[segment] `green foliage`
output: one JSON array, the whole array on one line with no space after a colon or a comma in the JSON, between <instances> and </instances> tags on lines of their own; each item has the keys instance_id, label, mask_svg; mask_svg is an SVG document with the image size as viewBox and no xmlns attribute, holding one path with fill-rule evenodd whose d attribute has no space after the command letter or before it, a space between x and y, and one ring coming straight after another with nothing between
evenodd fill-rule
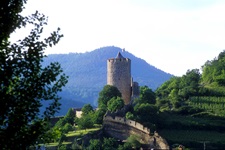
<instances>
[{"instance_id":1,"label":"green foliage","mask_svg":"<svg viewBox=\"0 0 225 150\"><path fill-rule=\"evenodd\" d=\"M58 141L61 135L61 131L57 130L54 128L47 127L47 126L51 126L50 125L46 125L46 127L48 128L44 131L46 131L42 137L38 139L38 143L50 143L56 141Z\"/></svg>"},{"instance_id":2,"label":"green foliage","mask_svg":"<svg viewBox=\"0 0 225 150\"><path fill-rule=\"evenodd\" d=\"M201 96L203 97L191 97L188 104L194 108L204 110L204 111L213 113L216 116L221 116L225 117L225 97L205 97Z\"/></svg>"},{"instance_id":3,"label":"green foliage","mask_svg":"<svg viewBox=\"0 0 225 150\"><path fill-rule=\"evenodd\" d=\"M103 120L103 116L104 116L106 112L105 109L99 108L99 109L95 111L94 118L94 122L97 124L102 124Z\"/></svg>"},{"instance_id":4,"label":"green foliage","mask_svg":"<svg viewBox=\"0 0 225 150\"><path fill-rule=\"evenodd\" d=\"M158 111L157 107L151 104L146 103L142 103L142 104L135 105L134 110L136 117L139 122L150 122L154 123L156 121L157 111Z\"/></svg>"},{"instance_id":5,"label":"green foliage","mask_svg":"<svg viewBox=\"0 0 225 150\"><path fill-rule=\"evenodd\" d=\"M107 150L116 150L117 145L117 141L113 138L104 138L103 140L102 149Z\"/></svg>"},{"instance_id":6,"label":"green foliage","mask_svg":"<svg viewBox=\"0 0 225 150\"><path fill-rule=\"evenodd\" d=\"M140 148L141 145L138 139L139 139L141 138L135 135L132 135L128 137L127 142L128 143L132 145L132 148L136 149Z\"/></svg>"},{"instance_id":7,"label":"green foliage","mask_svg":"<svg viewBox=\"0 0 225 150\"><path fill-rule=\"evenodd\" d=\"M4 149L25 149L36 142L46 131L45 122L59 110L60 104L59 102L60 98L57 93L60 92L67 82L68 77L64 74L60 64L56 62L48 64L44 67L42 65L43 60L46 56L44 54L44 50L50 46L51 47L59 42L62 36L59 32L60 28L53 32L50 36L45 38L41 37L43 31L43 27L47 24L47 19L44 15L37 12L28 17L24 17L19 14L23 9L23 6L26 0L20 0L16 1L8 0L0 3L0 61L0 93L1 97L0 104L1 107L0 112L0 147ZM28 36L13 44L8 41L10 34L18 28L26 27L26 25L29 25L33 28ZM46 108L40 113L40 108L43 103L47 103Z\"/></svg>"},{"instance_id":8,"label":"green foliage","mask_svg":"<svg viewBox=\"0 0 225 150\"><path fill-rule=\"evenodd\" d=\"M134 120L135 119L134 114L130 113L132 112L127 112L125 118L126 116L126 119Z\"/></svg>"},{"instance_id":9,"label":"green foliage","mask_svg":"<svg viewBox=\"0 0 225 150\"><path fill-rule=\"evenodd\" d=\"M225 51L224 51L220 53L218 57L211 61L207 61L202 68L203 71L202 76L202 80L204 84L212 84L214 82L218 84L220 86L225 86L225 64L224 66L225 62Z\"/></svg>"},{"instance_id":10,"label":"green foliage","mask_svg":"<svg viewBox=\"0 0 225 150\"><path fill-rule=\"evenodd\" d=\"M98 139L92 139L88 142L90 142L89 146L86 148L89 150L97 150L101 149L101 141Z\"/></svg>"},{"instance_id":11,"label":"green foliage","mask_svg":"<svg viewBox=\"0 0 225 150\"><path fill-rule=\"evenodd\" d=\"M59 148L56 150L67 150L67 145L61 145L57 147Z\"/></svg>"},{"instance_id":12,"label":"green foliage","mask_svg":"<svg viewBox=\"0 0 225 150\"><path fill-rule=\"evenodd\" d=\"M72 125L74 124L75 114L74 110L71 108L70 108L64 118L66 121L68 123Z\"/></svg>"},{"instance_id":13,"label":"green foliage","mask_svg":"<svg viewBox=\"0 0 225 150\"><path fill-rule=\"evenodd\" d=\"M57 128L61 128L67 123L68 123L66 119L64 118L62 118L58 121L57 122L54 127Z\"/></svg>"},{"instance_id":14,"label":"green foliage","mask_svg":"<svg viewBox=\"0 0 225 150\"><path fill-rule=\"evenodd\" d=\"M82 117L77 119L77 124L79 128L79 129L83 129L92 128L94 125L94 121L95 117L94 119L94 113L89 113L84 116L82 116Z\"/></svg>"},{"instance_id":15,"label":"green foliage","mask_svg":"<svg viewBox=\"0 0 225 150\"><path fill-rule=\"evenodd\" d=\"M62 131L64 133L68 133L69 131L73 131L74 129L74 127L69 123L67 123L63 126Z\"/></svg>"},{"instance_id":16,"label":"green foliage","mask_svg":"<svg viewBox=\"0 0 225 150\"><path fill-rule=\"evenodd\" d=\"M114 97L110 99L107 104L108 107L107 107L109 111L114 112L118 110L119 110L124 107L124 102L122 98L120 97Z\"/></svg>"},{"instance_id":17,"label":"green foliage","mask_svg":"<svg viewBox=\"0 0 225 150\"><path fill-rule=\"evenodd\" d=\"M128 112L126 115L126 117L139 122L149 127L155 126L154 124L156 123L158 114L158 108L155 104L156 102L156 98L155 94L151 89L146 86L144 86L140 88L140 97L136 99L135 100L135 104L133 112Z\"/></svg>"},{"instance_id":18,"label":"green foliage","mask_svg":"<svg viewBox=\"0 0 225 150\"><path fill-rule=\"evenodd\" d=\"M186 73L186 75L183 75L181 79L180 87L181 87L183 88L179 91L178 95L180 95L181 96L183 100L187 100L190 96L197 95L199 95L199 91L200 77L201 77L200 73L198 69L194 69L192 70L188 70Z\"/></svg>"},{"instance_id":19,"label":"green foliage","mask_svg":"<svg viewBox=\"0 0 225 150\"><path fill-rule=\"evenodd\" d=\"M88 142L90 143L88 147L86 148L89 150L101 150L99 149L106 150L116 150L118 146L117 141L113 138L103 138L103 141L102 141L99 139L92 139Z\"/></svg>"},{"instance_id":20,"label":"green foliage","mask_svg":"<svg viewBox=\"0 0 225 150\"><path fill-rule=\"evenodd\" d=\"M140 94L139 98L135 100L135 103L144 103L155 104L156 102L156 97L154 92L147 86L144 86L140 87Z\"/></svg>"},{"instance_id":21,"label":"green foliage","mask_svg":"<svg viewBox=\"0 0 225 150\"><path fill-rule=\"evenodd\" d=\"M51 131L49 132L51 133L53 138L51 138L55 141L53 142L58 142L59 141L62 134L63 134L61 130L57 128L53 128L47 132Z\"/></svg>"},{"instance_id":22,"label":"green foliage","mask_svg":"<svg viewBox=\"0 0 225 150\"><path fill-rule=\"evenodd\" d=\"M96 118L96 122L98 123L102 123L104 114L106 113L107 109L107 105L108 101L114 97L122 97L121 93L120 92L116 87L109 85L105 85L101 92L99 93L98 104L98 109L100 110L97 110L95 118Z\"/></svg>"},{"instance_id":23,"label":"green foliage","mask_svg":"<svg viewBox=\"0 0 225 150\"><path fill-rule=\"evenodd\" d=\"M67 148L63 145L62 144L66 139L66 135L65 134L61 134L61 135L59 139L58 149L62 149L63 150Z\"/></svg>"},{"instance_id":24,"label":"green foliage","mask_svg":"<svg viewBox=\"0 0 225 150\"><path fill-rule=\"evenodd\" d=\"M96 112L94 112L93 107L89 104L85 104L87 105L84 105L82 109L82 113L81 118L76 118L76 122L79 128L81 129L85 129L90 128L94 126L94 123L96 123L98 119L97 117L99 117L96 114Z\"/></svg>"},{"instance_id":25,"label":"green foliage","mask_svg":"<svg viewBox=\"0 0 225 150\"><path fill-rule=\"evenodd\" d=\"M71 147L72 150L81 150L82 149L82 145L81 147L77 142L77 139L75 138L73 143Z\"/></svg>"},{"instance_id":26,"label":"green foliage","mask_svg":"<svg viewBox=\"0 0 225 150\"><path fill-rule=\"evenodd\" d=\"M98 107L101 108L107 108L107 105L108 101L114 97L120 97L122 96L120 92L116 87L109 85L105 85L103 89L99 94L98 103Z\"/></svg>"},{"instance_id":27,"label":"green foliage","mask_svg":"<svg viewBox=\"0 0 225 150\"><path fill-rule=\"evenodd\" d=\"M72 126L74 125L75 115L75 114L72 108L70 108L65 116L58 121L55 125L54 128L59 128L57 129L62 128L68 123Z\"/></svg>"},{"instance_id":28,"label":"green foliage","mask_svg":"<svg viewBox=\"0 0 225 150\"><path fill-rule=\"evenodd\" d=\"M7 1L3 1L0 4L0 16L1 14L0 21L0 34L1 32L0 39L0 44L4 44L5 41L6 43L8 39L11 33L12 33L18 28L22 27L24 23L24 22L21 21L25 18L24 17L20 15L20 14L24 8L24 4L26 4L27 0L17 0L16 2L11 0Z\"/></svg>"},{"instance_id":29,"label":"green foliage","mask_svg":"<svg viewBox=\"0 0 225 150\"><path fill-rule=\"evenodd\" d=\"M168 108L168 106L176 109L180 107L184 104L184 102L188 100L188 98L192 96L196 96L201 95L200 91L204 91L205 90L200 90L200 78L201 76L198 69L194 69L192 70L188 70L186 74L181 77L174 77L170 79L170 80L166 82L160 87L156 90L157 100L158 101L157 103L160 107L164 108ZM164 102L159 102L162 101Z\"/></svg>"},{"instance_id":30,"label":"green foliage","mask_svg":"<svg viewBox=\"0 0 225 150\"><path fill-rule=\"evenodd\" d=\"M132 149L132 145L129 143L124 143L123 145L119 145L118 150L131 150Z\"/></svg>"},{"instance_id":31,"label":"green foliage","mask_svg":"<svg viewBox=\"0 0 225 150\"><path fill-rule=\"evenodd\" d=\"M92 112L94 111L92 106L90 104L86 104L82 107L81 112L82 110L82 116L86 115L90 113L94 113Z\"/></svg>"},{"instance_id":32,"label":"green foliage","mask_svg":"<svg viewBox=\"0 0 225 150\"><path fill-rule=\"evenodd\" d=\"M51 132L52 140L56 141L60 141L60 140L62 136L63 135L69 132L70 131L76 130L75 129L73 125L74 125L75 115L73 110L72 108L68 110L67 114L56 123L53 128L48 131L50 134ZM61 142L63 142L62 140Z\"/></svg>"}]
</instances>

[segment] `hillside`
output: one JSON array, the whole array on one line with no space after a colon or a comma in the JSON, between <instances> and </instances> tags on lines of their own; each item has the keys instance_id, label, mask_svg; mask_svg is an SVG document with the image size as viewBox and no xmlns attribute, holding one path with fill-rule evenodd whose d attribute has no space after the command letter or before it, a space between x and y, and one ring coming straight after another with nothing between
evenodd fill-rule
<instances>
[{"instance_id":1,"label":"hillside","mask_svg":"<svg viewBox=\"0 0 225 150\"><path fill-rule=\"evenodd\" d=\"M199 149L203 148L203 143L205 142L208 144L204 145L205 149L224 149L225 145L225 76L225 51L222 51L218 56L212 60L208 60L202 67L202 73L197 69L188 70L184 76L180 77L174 77L164 83L156 90L157 100L158 107L160 108L160 117L158 117L158 123L157 125L159 133L167 140L170 145L175 145L178 143L187 147L191 149Z\"/></svg>"},{"instance_id":2,"label":"hillside","mask_svg":"<svg viewBox=\"0 0 225 150\"><path fill-rule=\"evenodd\" d=\"M140 86L146 85L154 90L171 77L172 75L164 72L149 64L145 60L138 58L132 54L126 51L122 53L122 49L117 47L112 46L110 47L105 47L94 50L90 52L82 53L57 54L50 54L44 61L44 65L48 64L56 61L60 63L65 73L65 74L69 76L69 82L60 94L62 97L62 109L60 114L64 114L68 109L68 107L78 107L82 106L82 103L90 103L93 105L97 106L97 102L98 94L102 89L104 85L106 85L107 80L106 75L107 77L107 59L112 58L116 56L119 51L123 56L131 59L131 64L132 68L131 69L133 80L138 82ZM79 101L79 105L77 104Z\"/></svg>"}]
</instances>

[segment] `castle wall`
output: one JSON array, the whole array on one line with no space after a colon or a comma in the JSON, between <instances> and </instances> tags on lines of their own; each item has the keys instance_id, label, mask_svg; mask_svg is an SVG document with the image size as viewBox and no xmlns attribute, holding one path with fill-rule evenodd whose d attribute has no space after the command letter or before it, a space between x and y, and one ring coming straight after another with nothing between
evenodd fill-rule
<instances>
[{"instance_id":1,"label":"castle wall","mask_svg":"<svg viewBox=\"0 0 225 150\"><path fill-rule=\"evenodd\" d=\"M131 135L136 135L138 138L140 143L147 145L148 145L149 148L160 149L169 149L169 147L165 139L162 138L158 133L154 133L154 134L152 137L150 134L150 129L135 121L123 118L124 117L119 117L115 116L114 118L108 115L107 114L104 118L103 123L103 128L104 132L110 136L123 141L124 140L125 140Z\"/></svg>"},{"instance_id":2,"label":"castle wall","mask_svg":"<svg viewBox=\"0 0 225 150\"><path fill-rule=\"evenodd\" d=\"M107 84L110 85L117 87L120 92L121 92L122 96L123 99L126 105L129 104L131 97L131 63L130 59L126 58L113 58L107 60Z\"/></svg>"},{"instance_id":3,"label":"castle wall","mask_svg":"<svg viewBox=\"0 0 225 150\"><path fill-rule=\"evenodd\" d=\"M132 120L127 119L120 117L115 117L114 119L110 116L106 116L104 119L104 131L111 136L121 140L125 140L131 135L135 135L139 137L141 143L145 144L149 143L150 135L150 131L149 129L145 127L141 124Z\"/></svg>"},{"instance_id":4,"label":"castle wall","mask_svg":"<svg viewBox=\"0 0 225 150\"><path fill-rule=\"evenodd\" d=\"M138 82L132 82L132 96L136 97L139 96L140 92L139 90L139 86Z\"/></svg>"}]
</instances>

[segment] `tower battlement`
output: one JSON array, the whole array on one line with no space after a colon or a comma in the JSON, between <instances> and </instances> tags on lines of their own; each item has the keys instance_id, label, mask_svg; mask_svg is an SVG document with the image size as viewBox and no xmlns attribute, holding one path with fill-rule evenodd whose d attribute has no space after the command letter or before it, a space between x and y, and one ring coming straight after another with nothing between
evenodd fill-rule
<instances>
[{"instance_id":1,"label":"tower battlement","mask_svg":"<svg viewBox=\"0 0 225 150\"><path fill-rule=\"evenodd\" d=\"M127 62L132 61L128 58L111 58L106 61L110 62Z\"/></svg>"}]
</instances>

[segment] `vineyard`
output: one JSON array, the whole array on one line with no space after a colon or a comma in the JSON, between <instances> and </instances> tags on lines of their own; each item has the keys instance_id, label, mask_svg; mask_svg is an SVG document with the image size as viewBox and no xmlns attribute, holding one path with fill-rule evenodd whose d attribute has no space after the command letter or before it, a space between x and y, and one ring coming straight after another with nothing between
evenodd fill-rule
<instances>
[{"instance_id":1,"label":"vineyard","mask_svg":"<svg viewBox=\"0 0 225 150\"><path fill-rule=\"evenodd\" d=\"M203 149L204 147L203 143L206 142L206 149L222 149L220 148L225 146L221 143L225 143L225 134L213 131L205 131L187 130L178 130L174 129L176 130L162 130L160 131L160 135L162 135L167 139L169 143L181 143L187 146L188 148L193 149ZM218 146L219 144L221 146ZM217 146L215 146L216 144Z\"/></svg>"},{"instance_id":2,"label":"vineyard","mask_svg":"<svg viewBox=\"0 0 225 150\"><path fill-rule=\"evenodd\" d=\"M225 97L207 97L202 96L198 97L191 97L189 101L189 105L195 108L198 108L203 110L207 112L210 112L217 116L220 116L225 117Z\"/></svg>"}]
</instances>

